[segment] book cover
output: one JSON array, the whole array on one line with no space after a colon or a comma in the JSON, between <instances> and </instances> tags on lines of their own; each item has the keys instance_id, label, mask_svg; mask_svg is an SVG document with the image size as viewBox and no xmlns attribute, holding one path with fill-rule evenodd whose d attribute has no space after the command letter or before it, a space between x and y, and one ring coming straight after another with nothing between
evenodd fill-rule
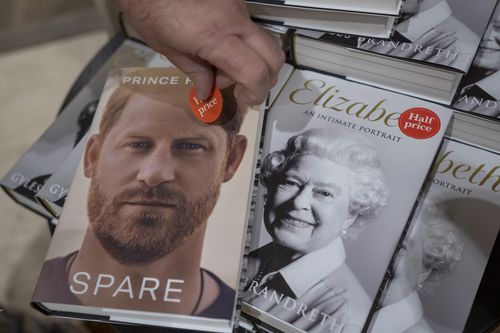
<instances>
[{"instance_id":1,"label":"book cover","mask_svg":"<svg viewBox=\"0 0 500 333\"><path fill-rule=\"evenodd\" d=\"M37 140L20 158L1 180L0 185L14 200L41 215L50 217L47 211L37 203L35 196L46 181L65 159L85 134L91 122L96 109L97 103L108 73L110 69L126 66L146 66L150 65L163 66L170 66L170 62L162 58L148 47L126 39L123 43L88 83L81 90L47 129Z\"/></svg>"},{"instance_id":2,"label":"book cover","mask_svg":"<svg viewBox=\"0 0 500 333\"><path fill-rule=\"evenodd\" d=\"M500 118L500 16L500 5L497 5L494 13L483 36L476 55L467 75L464 76L459 88L460 93L452 106L460 110L490 117Z\"/></svg>"},{"instance_id":3,"label":"book cover","mask_svg":"<svg viewBox=\"0 0 500 333\"><path fill-rule=\"evenodd\" d=\"M295 70L267 115L255 217L250 244L246 289L242 309L246 314L283 332L361 332L378 297L379 288L441 140L452 113L450 109L417 99L309 71Z\"/></svg>"},{"instance_id":4,"label":"book cover","mask_svg":"<svg viewBox=\"0 0 500 333\"><path fill-rule=\"evenodd\" d=\"M489 284L489 290L479 297L476 296L500 227L500 153L452 138L445 138L439 154L434 164L428 187L419 206L394 263L391 268L390 278L374 318L370 333L423 332L456 333L463 332L467 324L475 328L464 331L471 332L483 332L499 319L500 304L497 283ZM469 315L474 301L478 307L483 305L482 314ZM498 262L492 264L498 268Z\"/></svg>"},{"instance_id":5,"label":"book cover","mask_svg":"<svg viewBox=\"0 0 500 333\"><path fill-rule=\"evenodd\" d=\"M47 314L61 316L217 332L231 332L236 314L236 292L239 287L250 193L253 180L254 160L263 117L262 110L237 107L232 89L215 90L209 100L201 101L196 98L193 85L186 75L176 68L127 68L112 72L105 87L58 225L56 229L32 299L34 305Z\"/></svg>"}]
</instances>

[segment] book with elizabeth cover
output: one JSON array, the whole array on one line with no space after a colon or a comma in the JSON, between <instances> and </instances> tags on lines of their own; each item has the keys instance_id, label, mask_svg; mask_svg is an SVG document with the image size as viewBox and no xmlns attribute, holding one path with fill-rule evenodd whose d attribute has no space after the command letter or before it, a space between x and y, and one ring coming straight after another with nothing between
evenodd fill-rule
<instances>
[{"instance_id":1,"label":"book with elizabeth cover","mask_svg":"<svg viewBox=\"0 0 500 333\"><path fill-rule=\"evenodd\" d=\"M166 68L126 68L111 72L104 89L72 182L33 295L32 304L41 311L49 315L123 323L129 323L216 332L231 332L239 312L236 305L243 260L243 253L251 190L253 184L256 156L264 112L258 108L238 107L231 88L214 90L210 98L204 101L197 99L193 84L178 68Z\"/></svg>"},{"instance_id":2,"label":"book with elizabeth cover","mask_svg":"<svg viewBox=\"0 0 500 333\"><path fill-rule=\"evenodd\" d=\"M150 48L142 44L128 40L125 40L110 57L94 76L76 95L66 106L60 114L30 148L25 152L0 181L0 186L17 202L42 216L51 217L49 213L39 204L35 197L46 181L58 168L85 134L92 120L103 87L108 73L111 69L126 66L170 66L171 62L160 57Z\"/></svg>"},{"instance_id":3,"label":"book with elizabeth cover","mask_svg":"<svg viewBox=\"0 0 500 333\"><path fill-rule=\"evenodd\" d=\"M310 71L295 70L267 114L255 214L248 258L246 289L243 295L242 311L246 315L281 332L362 332L379 295L379 289L396 248L451 116L452 110L429 102Z\"/></svg>"},{"instance_id":4,"label":"book with elizabeth cover","mask_svg":"<svg viewBox=\"0 0 500 333\"><path fill-rule=\"evenodd\" d=\"M500 152L453 137L445 138L432 170L427 188L391 269L391 274L372 323L369 333L426 332L452 333L467 332L487 332L494 328L500 319L500 300L498 288L499 271L497 261L500 243L495 246L500 228ZM490 254L496 252L496 259Z\"/></svg>"},{"instance_id":5,"label":"book with elizabeth cover","mask_svg":"<svg viewBox=\"0 0 500 333\"><path fill-rule=\"evenodd\" d=\"M468 71L497 2L496 0L482 0L478 2L463 0L411 0L403 2L401 18L396 26L394 35L387 39L369 38L346 34L336 34L303 30L297 31L293 41L293 56L298 65L317 69L357 81L441 103L449 105L454 97L462 78Z\"/></svg>"}]
</instances>

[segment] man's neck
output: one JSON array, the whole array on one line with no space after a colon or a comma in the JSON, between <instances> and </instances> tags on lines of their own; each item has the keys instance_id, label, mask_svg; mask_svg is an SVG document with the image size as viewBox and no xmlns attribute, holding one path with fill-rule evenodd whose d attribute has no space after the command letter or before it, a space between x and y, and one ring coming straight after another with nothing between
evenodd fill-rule
<instances>
[{"instance_id":1,"label":"man's neck","mask_svg":"<svg viewBox=\"0 0 500 333\"><path fill-rule=\"evenodd\" d=\"M90 229L87 232L80 250L71 265L67 270L70 289L83 305L138 309L136 310L171 312L185 314L191 314L200 300L201 291L201 279L200 264L205 228L202 227L167 255L153 262L139 265L125 264L118 262L106 251Z\"/></svg>"}]
</instances>

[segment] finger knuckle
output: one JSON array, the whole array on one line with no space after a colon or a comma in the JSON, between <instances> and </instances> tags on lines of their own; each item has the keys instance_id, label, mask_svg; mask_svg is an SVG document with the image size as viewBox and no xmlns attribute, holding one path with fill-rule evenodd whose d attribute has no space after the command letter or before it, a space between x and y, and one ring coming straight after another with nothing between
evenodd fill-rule
<instances>
[{"instance_id":1,"label":"finger knuckle","mask_svg":"<svg viewBox=\"0 0 500 333\"><path fill-rule=\"evenodd\" d=\"M250 81L255 82L265 82L268 78L269 74L269 70L267 66L263 61L259 61L254 64L249 72L249 77Z\"/></svg>"}]
</instances>

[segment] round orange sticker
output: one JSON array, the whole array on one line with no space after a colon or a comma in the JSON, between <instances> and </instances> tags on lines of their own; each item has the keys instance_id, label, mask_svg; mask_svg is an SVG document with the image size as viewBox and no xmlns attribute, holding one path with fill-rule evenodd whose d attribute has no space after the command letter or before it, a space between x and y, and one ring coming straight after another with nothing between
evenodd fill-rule
<instances>
[{"instance_id":1,"label":"round orange sticker","mask_svg":"<svg viewBox=\"0 0 500 333\"><path fill-rule=\"evenodd\" d=\"M432 111L428 109L420 107L415 107L417 108L412 108L405 111L401 114L398 120L398 125L401 131L406 135L413 138L418 139L425 139L430 138L437 134L441 127L440 118Z\"/></svg>"},{"instance_id":2,"label":"round orange sticker","mask_svg":"<svg viewBox=\"0 0 500 333\"><path fill-rule=\"evenodd\" d=\"M214 86L211 94L206 100L201 100L196 97L196 90L193 85L189 94L189 101L192 112L196 118L204 123L208 124L212 124L218 120L222 112L223 101L221 92L218 88Z\"/></svg>"}]
</instances>

